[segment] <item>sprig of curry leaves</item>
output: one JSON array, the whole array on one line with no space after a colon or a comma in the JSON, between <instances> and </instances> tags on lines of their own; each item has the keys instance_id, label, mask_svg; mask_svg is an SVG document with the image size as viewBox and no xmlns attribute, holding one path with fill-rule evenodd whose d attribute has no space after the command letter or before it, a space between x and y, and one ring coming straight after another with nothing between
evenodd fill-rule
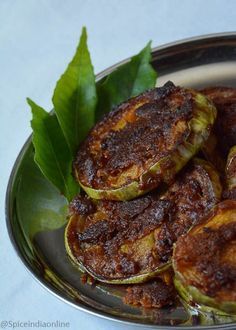
<instances>
[{"instance_id":1,"label":"sprig of curry leaves","mask_svg":"<svg viewBox=\"0 0 236 330\"><path fill-rule=\"evenodd\" d=\"M83 28L79 44L72 60L56 85L52 99L54 110L53 112L47 112L28 98L27 100L32 112L32 118L31 125L33 132L33 137L32 139L35 151L34 159L44 176L70 201L79 192L80 188L72 176L72 163L80 143L86 136L96 120L100 119L104 114L112 110L114 106L155 86L157 75L150 63L151 59L151 52L150 41L147 45L141 52L131 58L131 60L120 66L103 80L96 84L94 72L87 44L87 36L86 29Z\"/></svg>"}]
</instances>

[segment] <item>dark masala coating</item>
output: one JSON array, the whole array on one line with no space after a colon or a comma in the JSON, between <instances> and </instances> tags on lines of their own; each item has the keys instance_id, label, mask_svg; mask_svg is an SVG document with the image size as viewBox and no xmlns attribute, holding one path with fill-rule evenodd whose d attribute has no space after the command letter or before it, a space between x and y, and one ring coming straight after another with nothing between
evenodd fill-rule
<instances>
[{"instance_id":1,"label":"dark masala coating","mask_svg":"<svg viewBox=\"0 0 236 330\"><path fill-rule=\"evenodd\" d=\"M80 147L74 165L74 174L87 193L94 198L100 199L125 200L131 199L158 186L163 181L169 183L175 175L196 152L208 136L216 115L214 106L202 95L190 90L177 87L169 81L163 87L150 90L121 104L103 118L103 120L96 124Z\"/></svg>"},{"instance_id":2,"label":"dark masala coating","mask_svg":"<svg viewBox=\"0 0 236 330\"><path fill-rule=\"evenodd\" d=\"M209 98L213 102L217 109L217 116L214 127L214 135L218 138L217 145L223 157L226 158L231 147L236 145L236 88L226 87L209 87L200 91Z\"/></svg>"},{"instance_id":3,"label":"dark masala coating","mask_svg":"<svg viewBox=\"0 0 236 330\"><path fill-rule=\"evenodd\" d=\"M175 289L173 285L168 285L161 279L157 279L151 281L151 282L129 286L127 289L127 293L123 300L127 304L137 306L141 306L145 308L160 308L172 305L174 302L176 297L176 293Z\"/></svg>"},{"instance_id":4,"label":"dark masala coating","mask_svg":"<svg viewBox=\"0 0 236 330\"><path fill-rule=\"evenodd\" d=\"M164 272L154 279L146 283L139 284L128 286L126 290L126 294L123 299L124 303L135 306L141 306L145 308L161 308L167 306L173 305L175 303L177 294L175 287L173 283L173 270L169 270Z\"/></svg>"},{"instance_id":5,"label":"dark masala coating","mask_svg":"<svg viewBox=\"0 0 236 330\"><path fill-rule=\"evenodd\" d=\"M236 311L236 201L224 201L216 206L210 214L206 217L202 223L192 229L185 235L179 238L174 250L173 263L177 278L192 296L194 301L224 310L228 312Z\"/></svg>"},{"instance_id":6,"label":"dark masala coating","mask_svg":"<svg viewBox=\"0 0 236 330\"><path fill-rule=\"evenodd\" d=\"M214 206L220 198L221 190L218 176L214 169L206 162L197 160L181 173L175 183L161 196L156 192L150 193L135 200L123 202L101 200L97 201L86 197L79 196L71 203L71 218L66 230L65 238L67 251L74 262L81 265L90 274L101 281L117 283L132 283L143 282L166 268L171 258L173 243L192 226L198 222L200 218Z\"/></svg>"}]
</instances>

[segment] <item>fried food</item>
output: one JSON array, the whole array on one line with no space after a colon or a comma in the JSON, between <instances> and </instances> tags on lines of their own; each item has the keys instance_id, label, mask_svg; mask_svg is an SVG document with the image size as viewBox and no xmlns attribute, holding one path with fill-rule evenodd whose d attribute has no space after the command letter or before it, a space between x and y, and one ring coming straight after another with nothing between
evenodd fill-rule
<instances>
[{"instance_id":1,"label":"fried food","mask_svg":"<svg viewBox=\"0 0 236 330\"><path fill-rule=\"evenodd\" d=\"M67 252L74 263L81 267L93 277L103 282L120 284L127 283L138 283L146 281L169 267L171 259L173 245L180 236L185 233L205 215L221 199L221 187L218 174L210 164L202 160L196 160L181 173L173 184L162 194L156 191L131 201L122 201L94 200L86 196L79 196L70 204L71 216L65 234L65 240Z\"/></svg>"},{"instance_id":2,"label":"fried food","mask_svg":"<svg viewBox=\"0 0 236 330\"><path fill-rule=\"evenodd\" d=\"M226 199L236 200L236 146L235 146L231 148L229 154L228 153L227 163L225 171L226 181L226 188L223 194L223 198Z\"/></svg>"},{"instance_id":3,"label":"fried food","mask_svg":"<svg viewBox=\"0 0 236 330\"><path fill-rule=\"evenodd\" d=\"M226 87L209 87L200 91L206 96L213 102L217 109L217 118L215 122L214 130L214 134L217 139L217 148L221 155L226 159L230 148L236 145L236 88Z\"/></svg>"},{"instance_id":4,"label":"fried food","mask_svg":"<svg viewBox=\"0 0 236 330\"><path fill-rule=\"evenodd\" d=\"M176 286L181 296L201 304L213 307L228 313L236 313L236 201L228 201L230 200L219 203L202 222L193 228L185 235L179 238L174 249L173 258L173 265L176 276Z\"/></svg>"},{"instance_id":5,"label":"fried food","mask_svg":"<svg viewBox=\"0 0 236 330\"><path fill-rule=\"evenodd\" d=\"M177 87L169 81L163 87L150 90L121 104L107 115L98 123L94 127L84 142L80 147L74 165L74 175L89 196L96 199L121 200L129 200L145 193L157 187L164 182L170 185L176 174L193 156L207 139L209 135L216 116L216 110L212 103L201 94L189 89Z\"/></svg>"},{"instance_id":6,"label":"fried food","mask_svg":"<svg viewBox=\"0 0 236 330\"><path fill-rule=\"evenodd\" d=\"M146 283L137 284L128 286L126 290L126 294L123 299L124 303L135 306L141 306L145 308L161 308L172 305L176 302L177 292L174 285L173 280L173 273L172 275L173 270L168 271L164 272L154 279Z\"/></svg>"}]
</instances>

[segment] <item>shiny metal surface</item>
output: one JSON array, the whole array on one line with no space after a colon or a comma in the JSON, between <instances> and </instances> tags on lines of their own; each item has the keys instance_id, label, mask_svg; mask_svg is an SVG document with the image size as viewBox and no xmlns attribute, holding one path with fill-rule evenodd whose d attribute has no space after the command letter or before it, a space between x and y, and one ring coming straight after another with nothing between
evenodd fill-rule
<instances>
[{"instance_id":1,"label":"shiny metal surface","mask_svg":"<svg viewBox=\"0 0 236 330\"><path fill-rule=\"evenodd\" d=\"M63 237L64 227L63 222L66 206L66 202L42 176L33 162L33 149L30 137L17 158L10 177L6 198L6 218L9 235L19 257L27 268L44 287L59 298L75 307L96 315L125 323L131 323L141 326L145 325L150 328L167 329L174 329L168 324L170 320L182 320L182 324L188 320L188 316L181 307L174 310L166 309L161 311L155 310L145 310L124 305L121 300L124 288L106 285L89 286L82 283L78 272L72 265L66 256ZM168 80L180 85L200 88L211 85L219 85L236 86L236 33L227 33L200 37L169 44L153 49L153 64L159 75L156 85L161 85ZM236 329L236 323L222 324L215 324L202 326L198 324L193 326L187 323L177 329ZM103 79L108 74L126 61L117 64L97 75L97 80ZM58 224L55 220L57 216L63 219ZM50 225L44 223L50 219Z\"/></svg>"}]
</instances>

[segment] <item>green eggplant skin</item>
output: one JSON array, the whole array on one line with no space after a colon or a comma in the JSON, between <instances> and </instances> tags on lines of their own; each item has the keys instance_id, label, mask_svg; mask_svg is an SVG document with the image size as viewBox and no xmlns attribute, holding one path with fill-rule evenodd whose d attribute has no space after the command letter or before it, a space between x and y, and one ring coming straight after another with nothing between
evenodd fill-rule
<instances>
[{"instance_id":1,"label":"green eggplant skin","mask_svg":"<svg viewBox=\"0 0 236 330\"><path fill-rule=\"evenodd\" d=\"M187 306L191 306L191 308L199 312L204 314L207 313L213 313L219 317L223 317L226 322L231 322L236 320L236 313L235 306L232 306L232 304L226 304L222 305L224 309L219 309L219 304L215 303L214 299L202 294L201 292L194 287L185 287L180 279L176 276L174 278L174 284L177 291L179 295L187 304ZM227 310L228 312L224 311ZM201 301L201 303L198 302Z\"/></svg>"},{"instance_id":2,"label":"green eggplant skin","mask_svg":"<svg viewBox=\"0 0 236 330\"><path fill-rule=\"evenodd\" d=\"M209 137L206 142L202 145L201 150L207 160L212 163L222 176L224 176L226 164L226 160L222 155L220 152L218 145L219 145L219 139L215 133L215 132L212 131Z\"/></svg>"},{"instance_id":3,"label":"green eggplant skin","mask_svg":"<svg viewBox=\"0 0 236 330\"><path fill-rule=\"evenodd\" d=\"M79 150L73 167L74 171L74 176L86 193L93 199L122 200L129 200L149 192L163 183L170 184L176 175L199 150L209 136L216 117L216 109L211 101L201 94L189 89L184 89L168 83L161 88L157 88L146 92L120 105L93 128ZM155 141L151 140L150 144L146 146L144 136L135 137L142 130L135 126L141 120L137 114L145 107L147 113L151 112L154 104L157 110L162 102L169 102L169 108L163 108L167 115L159 118L159 122L164 124L152 132L150 127L150 136L156 134L158 130L166 138L160 143L158 136ZM174 119L168 119L168 111L178 112L177 104L182 97L179 108L184 107L188 98L191 98L191 114L186 118L178 117L174 123L170 121ZM106 164L110 164L118 154L124 163L134 148L138 148L137 144L145 147L145 152L137 152L132 163L132 158L126 168L118 167L119 159L114 164L114 168L107 170ZM151 147L158 144L159 151L165 143L165 152L155 151ZM118 135L117 141L111 142L113 135ZM109 153L107 145L112 145L113 151ZM127 129L127 140L123 137L124 133ZM131 143L133 149L128 148ZM130 133L131 126L134 132ZM163 96L156 97L158 93ZM153 117L148 117L150 122ZM122 135L123 141L119 136Z\"/></svg>"},{"instance_id":4,"label":"green eggplant skin","mask_svg":"<svg viewBox=\"0 0 236 330\"><path fill-rule=\"evenodd\" d=\"M235 146L231 148L228 157L226 167L226 174L228 189L232 189L236 188L236 146Z\"/></svg>"},{"instance_id":5,"label":"green eggplant skin","mask_svg":"<svg viewBox=\"0 0 236 330\"><path fill-rule=\"evenodd\" d=\"M229 199L236 200L236 146L233 146L230 150L227 159L227 161L225 169L226 188L223 194L223 198L225 199Z\"/></svg>"},{"instance_id":6,"label":"green eggplant skin","mask_svg":"<svg viewBox=\"0 0 236 330\"><path fill-rule=\"evenodd\" d=\"M235 295L236 279L232 274L236 268L235 261L236 246L235 242L236 222L236 201L230 200L225 200L214 207L212 211L204 218L200 224L193 228L185 235L178 240L174 247L172 262L175 275L175 285L181 297L187 301L191 301L197 304L204 305L224 312L230 314L236 314L236 293ZM221 274L222 277L220 281L216 274ZM225 273L223 269L228 269Z\"/></svg>"},{"instance_id":7,"label":"green eggplant skin","mask_svg":"<svg viewBox=\"0 0 236 330\"><path fill-rule=\"evenodd\" d=\"M219 176L211 164L201 159L196 159L187 166L184 172L180 173L173 184L162 193L156 192L150 193L135 200L123 202L91 199L87 196L77 196L70 206L71 214L65 233L65 245L67 253L74 264L78 266L80 270L85 271L94 278L102 282L113 284L133 284L145 282L167 270L171 266L172 245L180 235L186 233L200 217L209 211L221 198L221 186ZM168 233L169 242L164 239Z\"/></svg>"},{"instance_id":8,"label":"green eggplant skin","mask_svg":"<svg viewBox=\"0 0 236 330\"><path fill-rule=\"evenodd\" d=\"M77 218L72 216L70 219L65 231L65 247L68 255L70 259L73 264L80 272L89 274L91 276L97 280L101 282L107 283L110 284L136 284L146 282L151 279L156 277L157 276L161 273L166 271L167 270L171 267L171 262L166 263L160 267L159 267L155 270L147 273L135 275L136 276L130 276L125 278L107 279L107 278L94 273L94 271L89 269L89 267L85 267L77 257L72 249L68 238L70 234L71 228L73 226L73 222L77 222Z\"/></svg>"}]
</instances>

